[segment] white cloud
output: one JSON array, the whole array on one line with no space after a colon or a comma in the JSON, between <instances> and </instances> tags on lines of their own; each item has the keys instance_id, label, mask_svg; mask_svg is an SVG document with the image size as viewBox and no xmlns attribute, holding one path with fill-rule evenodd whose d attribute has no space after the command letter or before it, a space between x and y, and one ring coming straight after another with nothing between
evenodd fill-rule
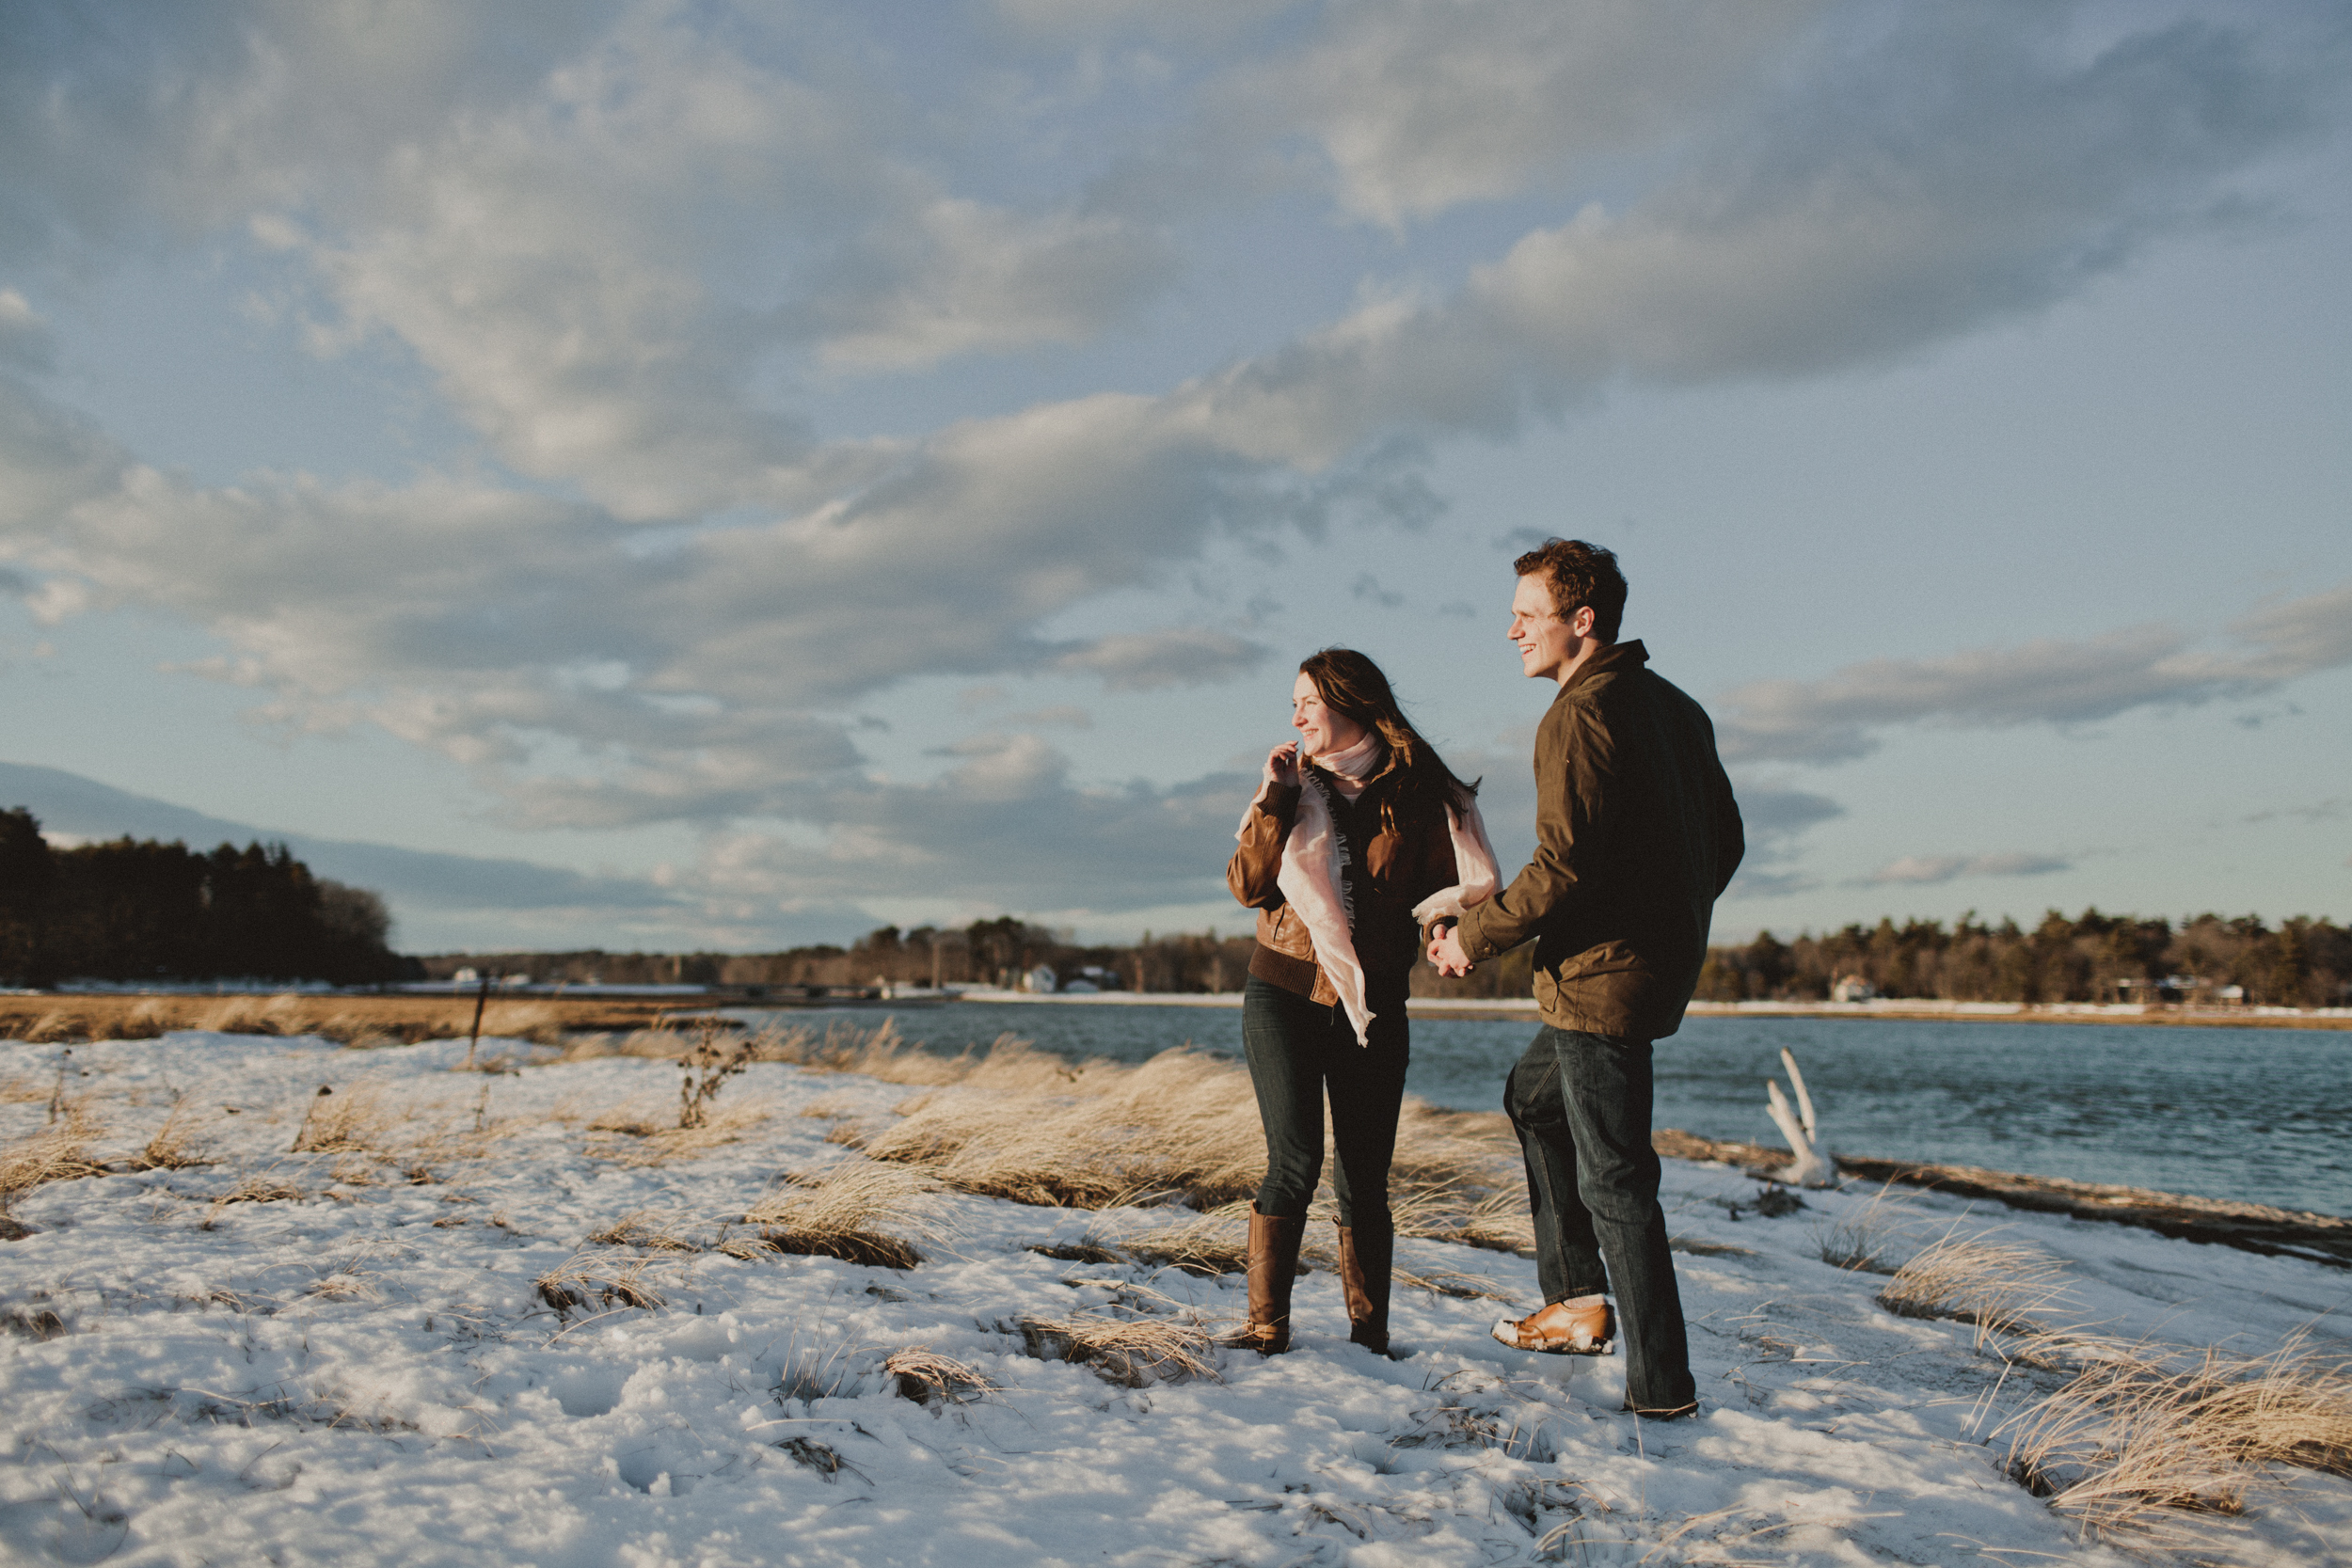
<instances>
[{"instance_id":1,"label":"white cloud","mask_svg":"<svg viewBox=\"0 0 2352 1568\"><path fill-rule=\"evenodd\" d=\"M1868 660L1813 682L1779 680L1750 683L1727 692L1719 709L1718 738L1727 759L1828 762L1865 755L1878 745L1879 731L1911 722L1978 728L2087 722L2142 707L2190 705L2265 691L2293 678L2352 663L2352 583L2318 594L2270 605L2233 625L2243 645L2229 651L2197 650L2185 631L2159 626L2132 628L2086 641L2042 640L2017 647L1973 650L1938 658Z\"/></svg>"},{"instance_id":2,"label":"white cloud","mask_svg":"<svg viewBox=\"0 0 2352 1568\"><path fill-rule=\"evenodd\" d=\"M1715 107L1785 49L1806 20L1827 8L1819 0L1769 0L1728 8L1670 0L1505 0L1472 6L1413 0L1339 7L1297 54L1246 72L1230 90L1234 102L1311 135L1330 164L1343 211L1391 229L1464 202L1512 196L1547 176L1554 179L1610 154L1629 154L1683 131L1692 116Z\"/></svg>"},{"instance_id":3,"label":"white cloud","mask_svg":"<svg viewBox=\"0 0 2352 1568\"><path fill-rule=\"evenodd\" d=\"M1964 877L2015 877L2042 875L2071 869L2073 863L2066 858L2046 854L2012 852L1985 855L1906 856L1891 862L1856 884L1862 886L1904 884L1913 885L1940 884Z\"/></svg>"},{"instance_id":4,"label":"white cloud","mask_svg":"<svg viewBox=\"0 0 2352 1568\"><path fill-rule=\"evenodd\" d=\"M1107 635L1060 657L1055 663L1064 671L1098 674L1112 690L1129 690L1216 682L1255 668L1267 654L1263 647L1225 633L1198 628L1177 628L1157 632Z\"/></svg>"}]
</instances>

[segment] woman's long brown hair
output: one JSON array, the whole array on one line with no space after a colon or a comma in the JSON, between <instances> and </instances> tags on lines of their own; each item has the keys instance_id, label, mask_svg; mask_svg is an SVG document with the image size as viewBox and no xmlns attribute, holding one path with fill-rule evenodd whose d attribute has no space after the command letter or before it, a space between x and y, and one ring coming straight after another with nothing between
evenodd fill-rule
<instances>
[{"instance_id":1,"label":"woman's long brown hair","mask_svg":"<svg viewBox=\"0 0 2352 1568\"><path fill-rule=\"evenodd\" d=\"M1312 681L1327 708L1377 734L1393 757L1400 776L1396 793L1382 808L1393 826L1395 805L1401 801L1417 816L1422 810L1441 817L1440 806L1451 805L1458 812L1467 811L1478 784L1460 781L1405 716L1385 674L1372 659L1357 650L1328 646L1308 657L1298 668Z\"/></svg>"}]
</instances>

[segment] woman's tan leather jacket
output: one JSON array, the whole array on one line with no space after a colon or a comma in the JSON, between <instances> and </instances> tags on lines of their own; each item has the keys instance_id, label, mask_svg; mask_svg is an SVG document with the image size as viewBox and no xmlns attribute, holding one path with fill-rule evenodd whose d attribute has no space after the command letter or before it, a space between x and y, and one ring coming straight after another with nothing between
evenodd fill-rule
<instances>
[{"instance_id":1,"label":"woman's tan leather jacket","mask_svg":"<svg viewBox=\"0 0 2352 1568\"><path fill-rule=\"evenodd\" d=\"M1347 837L1359 868L1354 880L1354 942L1371 993L1401 996L1422 950L1422 935L1409 911L1424 898L1460 881L1443 808L1413 810L1395 800L1401 776L1392 760L1351 804L1331 791L1335 823ZM1250 974L1324 1005L1336 1004L1338 994L1315 960L1309 934L1277 885L1282 847L1295 822L1302 786L1267 784L1253 801L1228 869L1229 886L1239 902L1259 911Z\"/></svg>"}]
</instances>

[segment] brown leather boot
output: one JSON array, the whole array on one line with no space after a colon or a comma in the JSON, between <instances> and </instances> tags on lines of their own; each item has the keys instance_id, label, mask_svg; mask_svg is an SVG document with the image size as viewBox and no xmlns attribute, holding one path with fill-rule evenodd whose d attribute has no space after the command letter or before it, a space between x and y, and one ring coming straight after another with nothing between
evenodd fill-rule
<instances>
[{"instance_id":1,"label":"brown leather boot","mask_svg":"<svg viewBox=\"0 0 2352 1568\"><path fill-rule=\"evenodd\" d=\"M1606 1301L1582 1306L1556 1302L1519 1321L1499 1321L1492 1329L1492 1337L1509 1347L1540 1353L1599 1355L1613 1354L1615 1317Z\"/></svg>"},{"instance_id":2,"label":"brown leather boot","mask_svg":"<svg viewBox=\"0 0 2352 1568\"><path fill-rule=\"evenodd\" d=\"M1338 1227L1340 1272L1353 1341L1385 1356L1389 1348L1389 1317L1394 1231L1390 1223Z\"/></svg>"},{"instance_id":3,"label":"brown leather boot","mask_svg":"<svg viewBox=\"0 0 2352 1568\"><path fill-rule=\"evenodd\" d=\"M1281 1354L1290 1348L1290 1305L1303 1231L1303 1220L1259 1213L1253 1202L1249 1217L1248 1268L1248 1323L1240 1339L1263 1354Z\"/></svg>"}]
</instances>

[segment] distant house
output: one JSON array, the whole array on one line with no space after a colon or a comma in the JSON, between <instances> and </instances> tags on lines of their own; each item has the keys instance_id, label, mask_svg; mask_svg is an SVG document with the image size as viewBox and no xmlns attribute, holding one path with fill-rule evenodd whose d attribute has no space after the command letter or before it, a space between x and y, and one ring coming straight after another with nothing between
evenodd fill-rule
<instances>
[{"instance_id":1,"label":"distant house","mask_svg":"<svg viewBox=\"0 0 2352 1568\"><path fill-rule=\"evenodd\" d=\"M1049 993L1057 991L1059 988L1058 977L1055 970L1049 966L1041 964L1024 974L1020 978L1019 989L1025 991Z\"/></svg>"},{"instance_id":2,"label":"distant house","mask_svg":"<svg viewBox=\"0 0 2352 1568\"><path fill-rule=\"evenodd\" d=\"M1840 1003L1854 1003L1869 1001L1878 997L1878 990L1867 979L1858 974L1847 974L1836 979L1830 990L1830 1000Z\"/></svg>"}]
</instances>

